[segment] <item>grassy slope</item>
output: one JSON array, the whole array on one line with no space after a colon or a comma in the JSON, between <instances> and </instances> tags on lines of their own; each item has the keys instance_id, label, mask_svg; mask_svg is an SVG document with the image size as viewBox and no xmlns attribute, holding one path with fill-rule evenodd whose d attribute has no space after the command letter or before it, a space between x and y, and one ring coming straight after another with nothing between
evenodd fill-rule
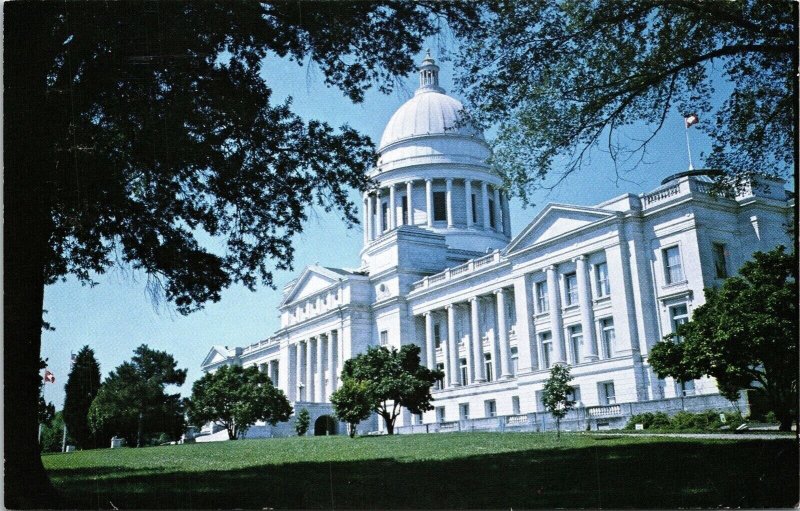
<instances>
[{"instance_id":1,"label":"grassy slope","mask_svg":"<svg viewBox=\"0 0 800 511\"><path fill-rule=\"evenodd\" d=\"M329 437L257 440L133 449L101 450L43 456L44 463L55 483L75 507L110 507L110 502L120 508L396 508L677 507L788 507L798 502L797 447L795 440L748 441L566 435L559 442L550 434L454 434L359 438Z\"/></svg>"}]
</instances>

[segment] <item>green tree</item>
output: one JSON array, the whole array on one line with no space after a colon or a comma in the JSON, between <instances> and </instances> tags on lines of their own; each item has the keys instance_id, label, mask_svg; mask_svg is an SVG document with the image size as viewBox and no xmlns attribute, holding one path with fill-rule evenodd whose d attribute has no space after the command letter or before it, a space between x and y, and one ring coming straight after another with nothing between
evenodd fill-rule
<instances>
[{"instance_id":1,"label":"green tree","mask_svg":"<svg viewBox=\"0 0 800 511\"><path fill-rule=\"evenodd\" d=\"M570 366L563 364L556 364L551 368L550 375L543 388L543 401L545 408L555 417L557 428L557 435L560 439L560 422L574 406L575 401L570 399L572 392L572 388L569 384L573 379L570 373Z\"/></svg>"},{"instance_id":2,"label":"green tree","mask_svg":"<svg viewBox=\"0 0 800 511\"><path fill-rule=\"evenodd\" d=\"M681 381L693 380L704 375L715 377L720 391L727 399L736 400L741 389L750 389L763 395L772 408L783 430L790 430L792 420L797 420L798 384L798 326L797 261L795 255L786 253L785 248L781 246L767 253L758 252L740 268L739 275L727 279L719 289L705 289L706 302L694 310L690 321L655 345L649 354L649 362L661 378L671 376Z\"/></svg>"},{"instance_id":3,"label":"green tree","mask_svg":"<svg viewBox=\"0 0 800 511\"><path fill-rule=\"evenodd\" d=\"M43 423L40 441L40 447L42 452L62 452L62 447L64 443L64 424L63 411L57 411L48 422ZM67 429L66 445L75 445L71 432Z\"/></svg>"},{"instance_id":4,"label":"green tree","mask_svg":"<svg viewBox=\"0 0 800 511\"><path fill-rule=\"evenodd\" d=\"M200 427L209 422L213 422L227 430L230 441L241 438L256 421L265 421L272 425L288 420L292 412L292 408L282 391L274 387L268 375L254 366L243 368L239 366L224 366L212 373L207 373L193 384L191 397L187 403L188 417L193 424Z\"/></svg>"},{"instance_id":5,"label":"green tree","mask_svg":"<svg viewBox=\"0 0 800 511\"><path fill-rule=\"evenodd\" d=\"M238 282L252 289L259 281L272 284L272 268L289 269L293 261L292 236L300 231L310 205L338 211L349 222L356 222L355 205L347 198L348 187L363 189L369 184L365 172L374 163L371 141L346 127L337 130L319 121L302 119L292 111L291 100L275 101L268 81L283 79L263 72L263 59L286 58L318 67L326 84L340 89L350 100L361 101L367 88L377 84L385 93L391 90L396 76L409 74L423 43L447 25L460 32L477 18L471 4L392 2L62 2L49 1L36 3L18 2L4 4L4 287L14 290L14 299L4 301L4 332L6 503L8 507L50 507L56 500L39 458L36 440L36 411L44 286L70 274L85 283L117 262L147 275L148 284L183 314L220 299L222 289Z\"/></svg>"},{"instance_id":6,"label":"green tree","mask_svg":"<svg viewBox=\"0 0 800 511\"><path fill-rule=\"evenodd\" d=\"M355 437L357 425L362 421L368 418L372 414L374 401L370 394L370 385L366 382L353 379L345 379L340 387L332 394L330 399L337 417L348 424L350 438Z\"/></svg>"},{"instance_id":7,"label":"green tree","mask_svg":"<svg viewBox=\"0 0 800 511\"><path fill-rule=\"evenodd\" d=\"M666 124L678 124L681 115L698 114L702 122L697 126L711 138L712 150L704 165L725 170L735 181L759 172L790 177L798 135L796 128L796 3L777 0L692 1L636 0L599 0L592 2L568 0L495 0L483 3L485 24L469 35L460 52L458 82L475 117L498 126L493 162L512 190L526 200L531 191L546 185L545 178L558 168L559 183L567 175L590 164L589 151L597 146L610 154L619 173L640 164L654 135ZM719 184L730 182L722 175Z\"/></svg>"},{"instance_id":8,"label":"green tree","mask_svg":"<svg viewBox=\"0 0 800 511\"><path fill-rule=\"evenodd\" d=\"M396 348L376 347L369 347L366 352L346 361L342 373L343 384L352 379L357 385L365 385L372 405L372 410L383 418L389 435L393 434L396 419L404 406L412 413L420 413L433 409L430 388L437 379L443 378L443 373L438 370L432 370L420 365L419 346L412 344L401 346L399 352Z\"/></svg>"},{"instance_id":9,"label":"green tree","mask_svg":"<svg viewBox=\"0 0 800 511\"><path fill-rule=\"evenodd\" d=\"M123 436L129 445L140 447L146 444L148 439L166 431L173 439L179 438L184 429L184 406L179 394L167 394L164 388L168 385L182 385L186 377L186 369L176 369L177 363L171 355L163 351L152 350L146 345L142 345L134 350L134 355L130 362L125 362L112 371L102 384L90 407L89 416L90 427L96 435L102 435L103 441L112 435Z\"/></svg>"},{"instance_id":10,"label":"green tree","mask_svg":"<svg viewBox=\"0 0 800 511\"><path fill-rule=\"evenodd\" d=\"M99 390L101 381L100 366L95 358L94 351L88 346L84 346L77 354L65 387L65 397L63 415L69 432L79 448L84 449L91 447L98 447L88 422L88 416L90 407Z\"/></svg>"},{"instance_id":11,"label":"green tree","mask_svg":"<svg viewBox=\"0 0 800 511\"><path fill-rule=\"evenodd\" d=\"M310 415L307 409L303 407L299 412L296 418L295 425L295 429L298 436L304 436L308 430L310 425Z\"/></svg>"}]
</instances>

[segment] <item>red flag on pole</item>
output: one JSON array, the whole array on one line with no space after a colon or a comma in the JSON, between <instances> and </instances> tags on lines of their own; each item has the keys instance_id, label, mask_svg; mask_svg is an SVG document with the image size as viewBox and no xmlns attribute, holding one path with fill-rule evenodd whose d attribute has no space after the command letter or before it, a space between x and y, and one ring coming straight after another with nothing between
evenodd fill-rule
<instances>
[{"instance_id":1,"label":"red flag on pole","mask_svg":"<svg viewBox=\"0 0 800 511\"><path fill-rule=\"evenodd\" d=\"M55 376L51 371L47 370L46 369L44 376L44 382L49 383L55 383Z\"/></svg>"},{"instance_id":2,"label":"red flag on pole","mask_svg":"<svg viewBox=\"0 0 800 511\"><path fill-rule=\"evenodd\" d=\"M685 127L688 128L699 122L699 118L696 114L692 114L686 117L685 118Z\"/></svg>"}]
</instances>

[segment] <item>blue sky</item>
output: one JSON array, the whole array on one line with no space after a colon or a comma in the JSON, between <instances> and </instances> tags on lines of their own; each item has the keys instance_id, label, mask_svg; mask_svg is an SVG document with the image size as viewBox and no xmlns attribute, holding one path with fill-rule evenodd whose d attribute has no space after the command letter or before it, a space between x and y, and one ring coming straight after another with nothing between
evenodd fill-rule
<instances>
[{"instance_id":1,"label":"blue sky","mask_svg":"<svg viewBox=\"0 0 800 511\"><path fill-rule=\"evenodd\" d=\"M280 289L307 265L318 263L325 266L356 267L363 237L361 227L346 229L337 214L312 208L303 232L294 239L296 254L293 272L275 271L277 290L261 287L253 293L241 286L234 286L223 292L221 301L189 316L180 316L167 305L154 306L146 290L146 275L124 268L112 268L107 274L97 277L98 285L92 288L82 285L71 278L45 288L45 308L48 312L46 318L57 330L43 333L42 352L56 378L56 383L45 385L45 398L61 410L71 354L87 344L95 350L103 376L131 357L133 349L141 344L173 354L182 368L188 368L187 383L179 390L187 397L191 392L191 383L202 375L198 366L212 345L244 345L270 336L279 326L277 307L280 301ZM683 120L675 111L650 147L647 164L623 176L626 181L617 181L611 160L601 151L593 151L589 167L570 176L554 191L534 193L535 206L523 209L518 201L511 200L512 233L519 233L547 202L561 202L590 205L624 193L641 193L656 188L665 176L688 169ZM417 83L416 75L408 76L402 88L389 96L371 90L362 104L354 105L337 89L325 87L319 68L273 58L266 62L263 73L278 100L292 95L294 111L307 119L316 118L337 126L347 124L370 136L376 144L393 112L412 96ZM700 152L709 150L708 139L699 131L694 129L691 133L695 167L700 167ZM451 66L441 62L440 83L453 96ZM351 195L359 205L358 193Z\"/></svg>"}]
</instances>

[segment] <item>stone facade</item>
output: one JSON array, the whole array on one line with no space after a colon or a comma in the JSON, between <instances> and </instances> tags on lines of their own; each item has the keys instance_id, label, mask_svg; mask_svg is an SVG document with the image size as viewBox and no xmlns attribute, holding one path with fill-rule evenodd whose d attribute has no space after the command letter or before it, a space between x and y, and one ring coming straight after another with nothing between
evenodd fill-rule
<instances>
[{"instance_id":1,"label":"stone facade","mask_svg":"<svg viewBox=\"0 0 800 511\"><path fill-rule=\"evenodd\" d=\"M780 182L763 179L732 197L710 195L708 178L695 174L678 175L650 193L621 195L591 207L550 203L512 240L507 198L500 188L501 180L485 163L490 151L481 134L459 119L461 105L438 86L438 66L428 57L421 66L420 89L390 120L380 145L378 166L371 173L379 187L364 195L364 244L358 269L344 269L309 266L283 289L280 329L267 339L242 348L213 347L201 367L210 372L224 364L256 365L267 371L297 409L308 408L314 420L331 412L329 397L338 386L343 361L375 345L419 344L425 365L443 368L446 376L433 390L435 409L417 418L406 412L397 420L402 432L418 431L418 426L481 419L501 430L499 416L531 426L542 416L541 391L553 363L570 363L577 402L584 419L615 416L594 425L624 423L625 411L688 398L706 408L730 407L718 394L714 380L705 378L684 384L657 378L647 361L650 348L704 302L703 288L719 285L756 251L791 244L787 230L794 205ZM251 429L251 437L293 434L291 424L272 428L260 425ZM379 430L384 426L375 417L359 426L360 433Z\"/></svg>"}]
</instances>

